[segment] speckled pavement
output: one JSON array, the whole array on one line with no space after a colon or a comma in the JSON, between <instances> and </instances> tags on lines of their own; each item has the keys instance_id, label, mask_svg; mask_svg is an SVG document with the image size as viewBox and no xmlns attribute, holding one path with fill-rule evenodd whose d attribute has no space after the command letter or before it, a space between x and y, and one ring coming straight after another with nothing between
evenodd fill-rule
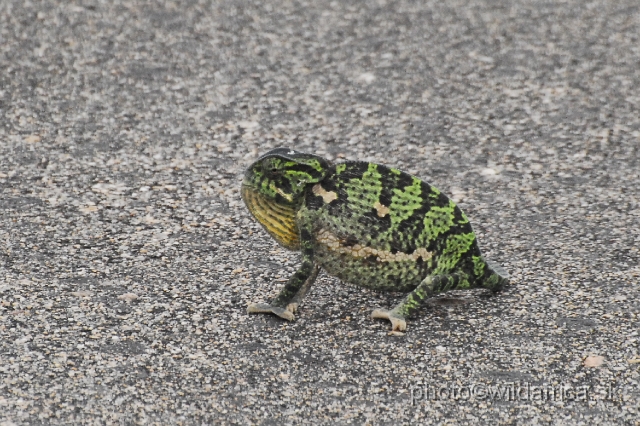
<instances>
[{"instance_id":1,"label":"speckled pavement","mask_svg":"<svg viewBox=\"0 0 640 426\"><path fill-rule=\"evenodd\" d=\"M640 424L639 282L640 278L640 3L635 0L607 1L279 1L4 1L0 2L0 424L259 424L412 424ZM351 287L323 274L302 305L295 322L245 312L248 303L269 300L295 268L300 256L282 249L252 220L238 193L242 170L266 150L282 145L332 158L377 161L416 174L456 199L472 221L485 254L512 274L512 286L494 297L481 291L447 293L410 318L405 336L388 336L389 322L370 319L371 309L393 307L401 294L382 294Z\"/></svg>"}]
</instances>

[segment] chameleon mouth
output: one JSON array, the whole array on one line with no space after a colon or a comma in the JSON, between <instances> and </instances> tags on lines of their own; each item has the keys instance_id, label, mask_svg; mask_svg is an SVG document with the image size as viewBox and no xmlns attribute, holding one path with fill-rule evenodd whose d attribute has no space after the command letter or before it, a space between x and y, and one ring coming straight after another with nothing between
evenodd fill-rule
<instances>
[{"instance_id":1,"label":"chameleon mouth","mask_svg":"<svg viewBox=\"0 0 640 426\"><path fill-rule=\"evenodd\" d=\"M296 208L276 203L275 201L265 197L249 186L243 185L241 192L242 197L250 212L276 241L286 248L292 250L299 250L300 246L298 233L298 229L295 222Z\"/></svg>"}]
</instances>

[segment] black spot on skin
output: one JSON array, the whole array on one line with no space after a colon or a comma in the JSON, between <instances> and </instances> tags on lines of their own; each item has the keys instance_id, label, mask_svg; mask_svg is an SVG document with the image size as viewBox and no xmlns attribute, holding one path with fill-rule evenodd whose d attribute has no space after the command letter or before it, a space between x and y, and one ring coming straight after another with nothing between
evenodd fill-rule
<instances>
[{"instance_id":1,"label":"black spot on skin","mask_svg":"<svg viewBox=\"0 0 640 426\"><path fill-rule=\"evenodd\" d=\"M344 239L342 244L345 246L350 247L354 246L354 245L358 244L358 239L353 236L349 236Z\"/></svg>"},{"instance_id":2,"label":"black spot on skin","mask_svg":"<svg viewBox=\"0 0 640 426\"><path fill-rule=\"evenodd\" d=\"M366 229L373 235L374 233L377 235L381 233L386 232L391 226L391 216L387 215L383 217L379 217L376 210L373 209L369 212L364 214L358 218L358 223L362 225Z\"/></svg>"},{"instance_id":3,"label":"black spot on skin","mask_svg":"<svg viewBox=\"0 0 640 426\"><path fill-rule=\"evenodd\" d=\"M379 235L379 231L375 229L371 229L370 231L369 229L368 235L366 235L367 240L370 241L377 238Z\"/></svg>"},{"instance_id":4,"label":"black spot on skin","mask_svg":"<svg viewBox=\"0 0 640 426\"><path fill-rule=\"evenodd\" d=\"M364 173L368 170L369 163L365 162L356 161L354 162L347 162L345 170L340 174L340 178L345 181L351 179L355 178L360 179Z\"/></svg>"},{"instance_id":5,"label":"black spot on skin","mask_svg":"<svg viewBox=\"0 0 640 426\"><path fill-rule=\"evenodd\" d=\"M335 175L335 168L333 168L323 180L318 183L328 192L334 191L335 192L337 191Z\"/></svg>"},{"instance_id":6,"label":"black spot on skin","mask_svg":"<svg viewBox=\"0 0 640 426\"><path fill-rule=\"evenodd\" d=\"M399 174L391 173L389 168L385 166L379 165L378 167L378 171L382 176L382 184L383 188L394 189L403 189L407 186L412 185L413 181L413 177L408 174L403 172ZM391 197L393 193L391 191Z\"/></svg>"},{"instance_id":7,"label":"black spot on skin","mask_svg":"<svg viewBox=\"0 0 640 426\"><path fill-rule=\"evenodd\" d=\"M389 281L393 282L398 288L400 286L402 282L402 278L401 276L396 274L391 274L393 275L389 275Z\"/></svg>"},{"instance_id":8,"label":"black spot on skin","mask_svg":"<svg viewBox=\"0 0 640 426\"><path fill-rule=\"evenodd\" d=\"M371 255L363 259L368 263L377 263L377 257L373 255Z\"/></svg>"},{"instance_id":9,"label":"black spot on skin","mask_svg":"<svg viewBox=\"0 0 640 426\"><path fill-rule=\"evenodd\" d=\"M300 236L302 240L306 240L307 241L311 240L311 235L306 229L302 229L300 232Z\"/></svg>"},{"instance_id":10,"label":"black spot on skin","mask_svg":"<svg viewBox=\"0 0 640 426\"><path fill-rule=\"evenodd\" d=\"M309 174L314 181L316 181L321 178L326 169L320 172L308 165L300 164L297 168L297 170L301 171L301 172Z\"/></svg>"},{"instance_id":11,"label":"black spot on skin","mask_svg":"<svg viewBox=\"0 0 640 426\"><path fill-rule=\"evenodd\" d=\"M305 205L308 209L313 210L318 210L324 206L325 205L324 201L322 197L314 195L311 188L308 188L307 191L305 198Z\"/></svg>"},{"instance_id":12,"label":"black spot on skin","mask_svg":"<svg viewBox=\"0 0 640 426\"><path fill-rule=\"evenodd\" d=\"M383 186L379 197L379 201L382 205L386 206L390 206L393 194L390 188ZM384 178L383 181L384 183Z\"/></svg>"}]
</instances>

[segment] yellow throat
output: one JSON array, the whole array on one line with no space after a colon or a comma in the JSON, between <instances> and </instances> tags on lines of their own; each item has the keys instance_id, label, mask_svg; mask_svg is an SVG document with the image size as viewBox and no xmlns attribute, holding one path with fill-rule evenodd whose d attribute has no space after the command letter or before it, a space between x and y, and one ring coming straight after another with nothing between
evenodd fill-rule
<instances>
[{"instance_id":1,"label":"yellow throat","mask_svg":"<svg viewBox=\"0 0 640 426\"><path fill-rule=\"evenodd\" d=\"M244 201L252 214L278 243L290 250L299 250L300 246L298 233L298 229L295 222L296 210L292 207L279 204L274 201L263 196L249 187L243 185L241 194Z\"/></svg>"}]
</instances>

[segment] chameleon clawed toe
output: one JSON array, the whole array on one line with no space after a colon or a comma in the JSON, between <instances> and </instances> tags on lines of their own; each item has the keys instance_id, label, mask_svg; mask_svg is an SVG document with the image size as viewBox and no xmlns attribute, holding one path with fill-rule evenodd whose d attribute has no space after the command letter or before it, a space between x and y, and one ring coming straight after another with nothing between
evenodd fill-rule
<instances>
[{"instance_id":1,"label":"chameleon clawed toe","mask_svg":"<svg viewBox=\"0 0 640 426\"><path fill-rule=\"evenodd\" d=\"M290 321L294 321L295 317L292 312L286 309L274 306L264 303L251 303L247 309L247 313L271 313L276 315L284 319Z\"/></svg>"},{"instance_id":2,"label":"chameleon clawed toe","mask_svg":"<svg viewBox=\"0 0 640 426\"><path fill-rule=\"evenodd\" d=\"M390 321L392 325L392 331L396 332L404 332L406 329L406 323L405 318L400 315L390 311L380 309L376 309L371 314L372 318L379 319L385 319Z\"/></svg>"}]
</instances>

